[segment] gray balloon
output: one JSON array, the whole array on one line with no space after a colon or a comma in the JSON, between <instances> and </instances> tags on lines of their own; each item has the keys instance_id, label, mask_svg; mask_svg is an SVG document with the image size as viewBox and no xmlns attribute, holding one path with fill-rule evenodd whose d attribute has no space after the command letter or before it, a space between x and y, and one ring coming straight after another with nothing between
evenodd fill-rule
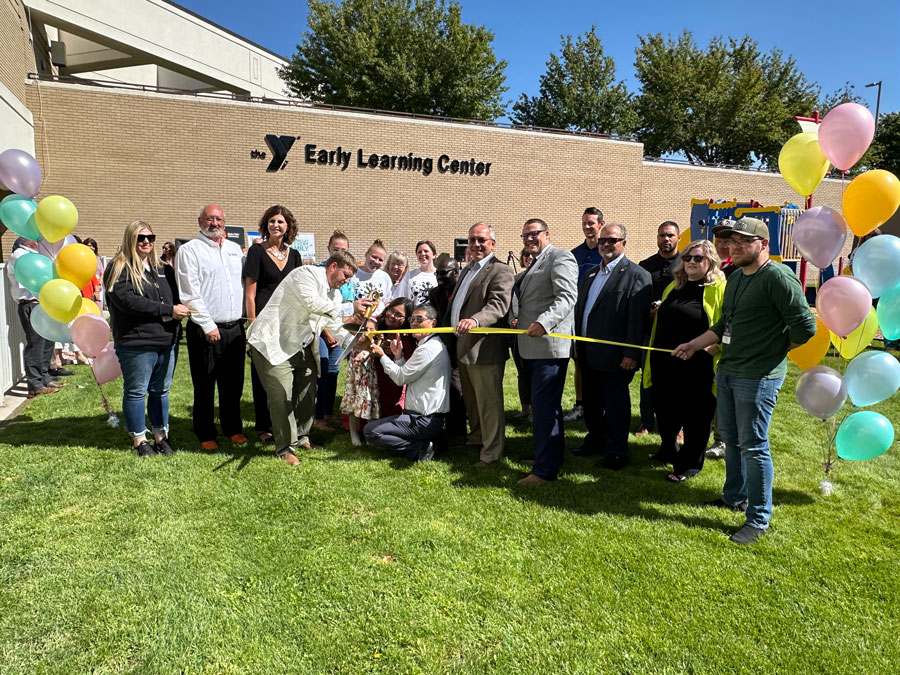
<instances>
[{"instance_id":1,"label":"gray balloon","mask_svg":"<svg viewBox=\"0 0 900 675\"><path fill-rule=\"evenodd\" d=\"M839 372L826 366L815 366L804 371L797 379L795 385L795 395L798 402L808 413L817 418L825 420L835 414L843 405L847 398L847 385Z\"/></svg>"}]
</instances>

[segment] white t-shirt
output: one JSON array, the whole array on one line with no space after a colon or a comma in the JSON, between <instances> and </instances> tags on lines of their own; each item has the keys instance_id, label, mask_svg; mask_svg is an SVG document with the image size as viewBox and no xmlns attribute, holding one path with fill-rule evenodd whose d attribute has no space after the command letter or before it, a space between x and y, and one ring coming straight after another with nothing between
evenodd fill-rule
<instances>
[{"instance_id":1,"label":"white t-shirt","mask_svg":"<svg viewBox=\"0 0 900 675\"><path fill-rule=\"evenodd\" d=\"M404 297L411 299L416 307L417 306L427 303L429 291L437 285L436 275L432 272L424 272L418 269L409 272L402 278L395 288L393 298Z\"/></svg>"},{"instance_id":2,"label":"white t-shirt","mask_svg":"<svg viewBox=\"0 0 900 675\"><path fill-rule=\"evenodd\" d=\"M389 302L392 296L393 284L388 274L382 270L377 270L374 272L369 272L361 268L357 270L355 277L356 281L355 295L355 299L365 298L371 290L376 289L380 294L380 299L378 307L375 313L380 314L384 307L385 303Z\"/></svg>"}]
</instances>

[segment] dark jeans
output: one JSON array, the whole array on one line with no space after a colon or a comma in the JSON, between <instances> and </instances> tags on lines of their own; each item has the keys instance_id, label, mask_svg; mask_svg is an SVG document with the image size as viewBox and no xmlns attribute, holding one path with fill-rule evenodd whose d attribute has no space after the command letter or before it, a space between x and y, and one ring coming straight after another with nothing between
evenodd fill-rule
<instances>
[{"instance_id":1,"label":"dark jeans","mask_svg":"<svg viewBox=\"0 0 900 675\"><path fill-rule=\"evenodd\" d=\"M546 480L555 480L563 460L564 448L564 426L561 399L564 388L569 357L560 359L523 359L523 364L528 372L531 380L531 399L534 403L532 417L532 426L534 457L533 474Z\"/></svg>"},{"instance_id":2,"label":"dark jeans","mask_svg":"<svg viewBox=\"0 0 900 675\"><path fill-rule=\"evenodd\" d=\"M53 379L49 373L50 363L53 355L54 343L40 336L33 328L31 324L31 314L39 303L18 303L18 316L24 332L26 341L23 351L24 370L28 390L33 391L47 386Z\"/></svg>"},{"instance_id":3,"label":"dark jeans","mask_svg":"<svg viewBox=\"0 0 900 675\"><path fill-rule=\"evenodd\" d=\"M169 390L174 369L173 346L156 348L150 347L135 348L116 347L115 351L120 364L123 376L123 415L126 429L133 438L144 438L147 430L145 417L149 417L152 433L167 437L169 424Z\"/></svg>"},{"instance_id":4,"label":"dark jeans","mask_svg":"<svg viewBox=\"0 0 900 675\"><path fill-rule=\"evenodd\" d=\"M585 359L581 362L582 376L582 396L585 413L584 418L588 433L583 444L599 453L605 452L610 455L628 456L628 438L631 416L631 403L629 386L637 370L628 371L620 369L614 372L607 372L590 369Z\"/></svg>"},{"instance_id":5,"label":"dark jeans","mask_svg":"<svg viewBox=\"0 0 900 675\"><path fill-rule=\"evenodd\" d=\"M318 378L315 408L315 419L319 420L333 416L335 399L340 366L338 359L343 350L339 344L330 350L320 336L319 341L320 367L320 374Z\"/></svg>"},{"instance_id":6,"label":"dark jeans","mask_svg":"<svg viewBox=\"0 0 900 675\"><path fill-rule=\"evenodd\" d=\"M531 405L531 387L530 372L524 367L523 360L519 352L516 336L513 336L511 349L514 362L517 370L518 376L517 382L518 386L518 393L521 407Z\"/></svg>"},{"instance_id":7,"label":"dark jeans","mask_svg":"<svg viewBox=\"0 0 900 675\"><path fill-rule=\"evenodd\" d=\"M191 375L194 390L193 409L193 430L201 442L216 440L217 431L214 419L215 392L218 388L219 402L219 417L223 434L228 437L242 433L241 402L244 380L244 362L246 345L243 322L237 322L229 327L219 326L220 339L212 343L208 342L202 329L195 323L189 321L186 333Z\"/></svg>"},{"instance_id":8,"label":"dark jeans","mask_svg":"<svg viewBox=\"0 0 900 675\"><path fill-rule=\"evenodd\" d=\"M368 443L376 446L388 448L410 460L415 461L428 442L438 438L444 432L445 414L421 415L415 412L405 411L401 414L379 419L368 422L364 428L364 434Z\"/></svg>"}]
</instances>

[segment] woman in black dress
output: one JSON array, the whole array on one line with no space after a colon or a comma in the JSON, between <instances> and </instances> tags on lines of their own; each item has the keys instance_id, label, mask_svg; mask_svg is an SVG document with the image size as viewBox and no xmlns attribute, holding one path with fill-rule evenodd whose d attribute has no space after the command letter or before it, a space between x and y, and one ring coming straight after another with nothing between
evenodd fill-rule
<instances>
[{"instance_id":1,"label":"woman in black dress","mask_svg":"<svg viewBox=\"0 0 900 675\"><path fill-rule=\"evenodd\" d=\"M290 247L297 233L296 221L290 210L280 205L274 205L266 210L258 224L261 242L251 246L247 253L243 269L245 309L248 322L252 322L263 309L277 287L290 272L302 264L299 251ZM267 396L251 359L251 380L257 433L260 441L268 441L273 438Z\"/></svg>"},{"instance_id":2,"label":"woman in black dress","mask_svg":"<svg viewBox=\"0 0 900 675\"><path fill-rule=\"evenodd\" d=\"M671 482L681 482L697 475L702 469L716 403L713 386L718 346L697 352L690 360L683 361L663 352L650 352L644 370L644 387L650 387L661 441L660 449L650 459L673 464L673 471L666 477ZM716 248L707 240L697 240L690 244L673 271L674 281L664 290L661 303L656 311L649 346L672 349L707 331L721 316L725 282ZM676 437L682 428L684 432L684 443L679 448Z\"/></svg>"}]
</instances>

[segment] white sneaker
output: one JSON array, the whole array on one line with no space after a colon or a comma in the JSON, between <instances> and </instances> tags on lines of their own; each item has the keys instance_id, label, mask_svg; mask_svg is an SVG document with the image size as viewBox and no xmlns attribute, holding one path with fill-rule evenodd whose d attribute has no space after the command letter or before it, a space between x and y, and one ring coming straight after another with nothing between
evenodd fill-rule
<instances>
[{"instance_id":1,"label":"white sneaker","mask_svg":"<svg viewBox=\"0 0 900 675\"><path fill-rule=\"evenodd\" d=\"M719 442L714 445L707 450L705 454L706 458L713 459L720 459L724 458L725 454L725 446L724 442Z\"/></svg>"},{"instance_id":2,"label":"white sneaker","mask_svg":"<svg viewBox=\"0 0 900 675\"><path fill-rule=\"evenodd\" d=\"M584 413L583 406L575 404L572 409L572 410L565 414L563 418L565 422L573 422L582 419Z\"/></svg>"}]
</instances>

